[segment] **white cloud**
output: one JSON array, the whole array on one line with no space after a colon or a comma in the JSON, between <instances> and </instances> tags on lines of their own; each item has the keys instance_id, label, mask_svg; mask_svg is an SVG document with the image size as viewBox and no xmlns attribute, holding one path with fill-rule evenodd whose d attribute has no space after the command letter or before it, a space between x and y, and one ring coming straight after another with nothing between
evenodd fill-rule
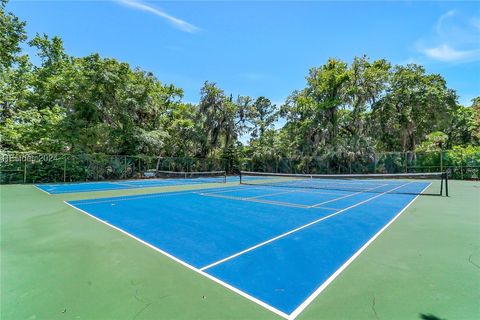
<instances>
[{"instance_id":1,"label":"white cloud","mask_svg":"<svg viewBox=\"0 0 480 320\"><path fill-rule=\"evenodd\" d=\"M429 39L423 39L417 42L416 50L421 53L423 58L434 61L458 63L465 63L480 60L480 45L479 41L480 35L479 31L480 21L479 17L471 17L469 19L455 10L449 10L438 18L433 28L434 33L430 35Z\"/></svg>"},{"instance_id":2,"label":"white cloud","mask_svg":"<svg viewBox=\"0 0 480 320\"><path fill-rule=\"evenodd\" d=\"M454 10L450 10L442 15L438 18L436 26L436 30L438 34L441 34L443 30L444 21L451 17L455 15L456 11Z\"/></svg>"},{"instance_id":3,"label":"white cloud","mask_svg":"<svg viewBox=\"0 0 480 320\"><path fill-rule=\"evenodd\" d=\"M428 57L435 60L449 62L463 62L472 61L480 59L480 49L464 50L457 50L451 47L448 44L444 43L441 45L436 47L419 49L420 51Z\"/></svg>"},{"instance_id":4,"label":"white cloud","mask_svg":"<svg viewBox=\"0 0 480 320\"><path fill-rule=\"evenodd\" d=\"M163 11L140 2L133 0L116 0L117 2L132 8L143 11L152 13L166 20L175 27L180 30L186 32L190 33L194 33L200 30L199 28L185 21L170 15Z\"/></svg>"}]
</instances>

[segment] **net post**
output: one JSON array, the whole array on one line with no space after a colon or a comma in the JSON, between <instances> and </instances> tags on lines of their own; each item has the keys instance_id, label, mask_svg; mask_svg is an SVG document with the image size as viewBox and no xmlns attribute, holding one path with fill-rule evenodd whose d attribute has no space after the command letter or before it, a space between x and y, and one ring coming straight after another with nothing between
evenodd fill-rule
<instances>
[{"instance_id":1,"label":"net post","mask_svg":"<svg viewBox=\"0 0 480 320\"><path fill-rule=\"evenodd\" d=\"M224 182L225 183L227 183L227 173L228 172L224 171L224 176L223 174Z\"/></svg>"},{"instance_id":2,"label":"net post","mask_svg":"<svg viewBox=\"0 0 480 320\"><path fill-rule=\"evenodd\" d=\"M239 175L240 179L240 182L238 183L242 184L242 172L240 169Z\"/></svg>"}]
</instances>

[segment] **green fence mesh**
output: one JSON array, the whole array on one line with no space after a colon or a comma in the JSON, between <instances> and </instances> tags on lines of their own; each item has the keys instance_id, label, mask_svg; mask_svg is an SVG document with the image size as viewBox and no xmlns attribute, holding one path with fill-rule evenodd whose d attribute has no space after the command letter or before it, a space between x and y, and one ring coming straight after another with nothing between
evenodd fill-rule
<instances>
[{"instance_id":1,"label":"green fence mesh","mask_svg":"<svg viewBox=\"0 0 480 320\"><path fill-rule=\"evenodd\" d=\"M365 155L351 155L347 154L340 157L279 157L274 155L239 159L209 158L162 157L140 155L136 156L93 154L42 154L36 153L0 152L0 184L21 183L30 183L96 181L124 179L139 179L145 177L144 173L148 171L162 170L171 171L212 171L225 170L230 174L235 174L240 170L264 172L291 173L332 174L357 173L411 173L448 171L452 179L480 179L480 153L476 148L467 152L457 149L440 152L412 152L380 153Z\"/></svg>"}]
</instances>

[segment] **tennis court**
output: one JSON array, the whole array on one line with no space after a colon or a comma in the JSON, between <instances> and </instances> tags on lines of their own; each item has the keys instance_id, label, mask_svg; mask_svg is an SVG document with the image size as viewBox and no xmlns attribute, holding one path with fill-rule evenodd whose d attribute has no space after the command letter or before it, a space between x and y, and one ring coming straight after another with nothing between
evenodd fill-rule
<instances>
[{"instance_id":1,"label":"tennis court","mask_svg":"<svg viewBox=\"0 0 480 320\"><path fill-rule=\"evenodd\" d=\"M233 183L188 183L185 177L171 186L55 194L49 195L30 185L1 186L2 222L2 289L9 292L2 302L2 316L14 319L50 319L73 318L104 319L336 319L407 318L470 319L478 313L478 287L472 279L478 273L478 182L453 181L449 197L439 196L443 182L433 175L387 178L353 179L336 175L336 180L310 175L278 176L243 172L242 177L228 177ZM87 182L85 190L95 185Z\"/></svg>"},{"instance_id":2,"label":"tennis court","mask_svg":"<svg viewBox=\"0 0 480 320\"><path fill-rule=\"evenodd\" d=\"M156 250L193 270L285 318L294 319L344 269L423 192L431 187L431 182L403 179L373 180L313 179L282 177L259 177L255 175L243 176L244 184L232 187L214 188L176 192L71 201L67 204Z\"/></svg>"}]
</instances>

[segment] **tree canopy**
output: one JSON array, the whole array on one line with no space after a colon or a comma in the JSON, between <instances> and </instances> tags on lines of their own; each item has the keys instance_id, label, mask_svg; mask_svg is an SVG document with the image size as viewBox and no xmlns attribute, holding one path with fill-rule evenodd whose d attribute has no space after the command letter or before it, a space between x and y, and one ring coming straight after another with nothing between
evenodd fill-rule
<instances>
[{"instance_id":1,"label":"tree canopy","mask_svg":"<svg viewBox=\"0 0 480 320\"><path fill-rule=\"evenodd\" d=\"M197 104L183 103L183 90L173 84L163 83L152 73L114 59L94 54L84 57L71 56L64 50L62 38L39 34L28 41L24 22L6 9L6 0L0 1L0 147L5 150L43 152L133 154L194 157L247 155L254 156L280 155L285 156L325 156L336 162L375 152L427 150L440 141L443 148L480 144L480 97L473 99L471 106L459 106L456 91L448 87L442 75L429 73L419 64L395 65L383 59L373 61L366 56L356 57L350 62L332 58L320 65L309 70L304 88L300 88L290 94L283 105L274 105L268 97L252 97L227 93L214 82L206 81L200 91L200 98ZM34 49L41 63L35 64L23 50L26 45ZM286 124L281 128L274 128L278 121Z\"/></svg>"}]
</instances>

